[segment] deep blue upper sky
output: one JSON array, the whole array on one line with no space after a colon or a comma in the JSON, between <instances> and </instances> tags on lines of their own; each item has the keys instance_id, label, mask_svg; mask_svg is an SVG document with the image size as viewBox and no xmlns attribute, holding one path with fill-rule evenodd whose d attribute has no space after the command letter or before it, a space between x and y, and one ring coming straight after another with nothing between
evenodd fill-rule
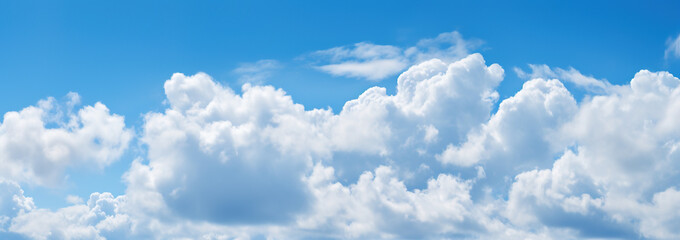
<instances>
[{"instance_id":1,"label":"deep blue upper sky","mask_svg":"<svg viewBox=\"0 0 680 240\"><path fill-rule=\"evenodd\" d=\"M100 100L114 113L126 116L126 123L139 129L142 113L163 109L163 82L175 72L190 74L202 71L237 90L240 84L232 71L242 63L270 59L280 60L284 66L265 83L282 88L307 107L340 109L346 100L352 99L369 87L377 84L394 90L395 78L390 78L378 83L352 78L334 77L314 70L297 58L314 51L366 41L403 47L413 46L419 39L434 37L443 32L458 31L465 37L485 41L480 51L489 63L499 63L506 71L506 79L499 90L502 99L517 91L523 82L512 71L513 66L525 68L530 63L564 68L573 67L585 74L620 84L627 83L639 69L671 71L676 76L680 74L680 60L664 59L665 41L680 34L680 1L501 1L414 1L299 1L292 3L277 1L207 1L203 2L149 1L11 1L0 1L0 113L19 110L49 96L60 97L71 91L80 93L86 105ZM122 184L103 189L83 183L78 191L85 195L95 191L110 191L118 195L124 188ZM116 183L134 155L112 167L119 171L109 171L106 178Z\"/></svg>"},{"instance_id":2,"label":"deep blue upper sky","mask_svg":"<svg viewBox=\"0 0 680 240\"><path fill-rule=\"evenodd\" d=\"M312 51L364 41L401 46L411 46L420 39L455 30L467 38L481 39L486 43L481 50L488 62L497 62L505 68L508 82L513 76L512 67L534 63L566 68L571 65L585 74L607 79L614 83L628 82L639 69L678 71L678 62L665 63L663 56L666 39L680 33L680 4L676 1L617 1L615 6L609 1L560 2L556 1L527 1L520 3L501 1L444 1L435 3L395 1L299 1L293 4L274 1L214 2L134 1L93 2L89 1L4 1L0 5L0 69L2 80L0 111L18 110L47 96L62 96L69 91L80 92L86 104L98 100L104 102L113 111L130 117L158 108L163 98L162 84L174 72L192 73L203 71L237 89L236 77L230 72L240 63L272 58L285 62ZM268 83L281 87L306 106L317 107L330 106L337 110L348 99L354 98L367 87L376 84L355 79L339 79L303 69L284 69ZM381 84L392 86L395 81L388 79ZM321 103L318 96L326 96Z\"/></svg>"}]
</instances>

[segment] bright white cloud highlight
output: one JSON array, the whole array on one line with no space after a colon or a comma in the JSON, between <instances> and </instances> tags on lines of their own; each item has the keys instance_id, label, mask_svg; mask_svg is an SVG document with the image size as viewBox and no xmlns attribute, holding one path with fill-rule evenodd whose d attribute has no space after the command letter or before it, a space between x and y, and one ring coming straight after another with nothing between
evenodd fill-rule
<instances>
[{"instance_id":1,"label":"bright white cloud highlight","mask_svg":"<svg viewBox=\"0 0 680 240\"><path fill-rule=\"evenodd\" d=\"M170 107L163 113L146 114L142 141L149 146L149 165L134 164L129 176L131 196L135 191L159 193L164 203L177 213L189 218L219 222L248 221L255 223L285 221L306 210L314 197L302 179L310 172L314 163L331 160L335 152L381 159L395 157L402 162L401 152L409 150L398 146L402 144L420 146L420 149L411 149L409 154L424 154L443 131L449 136L461 136L471 127L485 120L497 95L493 90L503 77L503 70L497 65L486 66L481 55L476 54L450 64L435 59L413 67L399 78L398 93L393 96L386 95L384 88L373 87L354 100L347 102L338 116L328 110L305 110L303 106L295 103L282 90L267 86L243 85L241 96L213 81L206 73L189 76L175 74L164 84ZM352 174L351 163L333 162L345 174ZM377 167L383 160L365 163ZM448 117L452 111L459 112L455 118ZM220 188L207 187L220 181ZM438 106L450 106L442 110Z\"/></svg>"},{"instance_id":2,"label":"bright white cloud highlight","mask_svg":"<svg viewBox=\"0 0 680 240\"><path fill-rule=\"evenodd\" d=\"M16 112L6 112L0 126L0 177L17 181L49 186L55 186L64 180L63 172L65 168L78 166L102 168L117 160L124 152L133 136L132 130L126 128L123 117L109 112L108 108L103 103L97 103L93 106L86 106L80 109L73 109L79 102L80 97L74 93L69 93L66 103L60 103L53 98L42 100L35 106L31 106Z\"/></svg>"},{"instance_id":3,"label":"bright white cloud highlight","mask_svg":"<svg viewBox=\"0 0 680 240\"><path fill-rule=\"evenodd\" d=\"M412 238L543 239L631 238L676 239L680 195L678 183L680 168L680 80L667 72L638 71L628 85L614 86L576 71L532 65L532 74L516 71L530 78L515 95L503 100L493 114L493 104L499 99L496 90L505 73L498 64L487 64L479 53L454 61L433 58L411 66L398 77L395 95L388 95L385 88L373 87L346 103L337 115L329 109L306 109L279 88L244 84L239 95L202 72L192 76L176 73L164 84L168 105L167 110L145 114L141 142L149 148L146 157L135 160L123 178L128 187L124 196L115 197L108 193L93 193L85 205L74 199L71 206L53 211L35 207L15 183L0 184L1 222L7 231L37 239L66 238L136 238L147 239L190 238L194 239L251 238L293 239L298 238ZM382 57L402 54L387 46L358 53L338 48L338 56ZM577 102L562 81L589 89L592 96ZM40 113L49 112L48 103L26 109ZM102 110L106 119L118 117ZM86 119L82 115L66 114L76 119Z\"/></svg>"},{"instance_id":4,"label":"bright white cloud highlight","mask_svg":"<svg viewBox=\"0 0 680 240\"><path fill-rule=\"evenodd\" d=\"M514 168L525 167L532 168L538 166L531 163L550 161L550 155L562 150L563 145L559 144L560 137L555 133L560 126L570 119L577 109L576 102L566 88L557 80L534 79L525 83L520 91L513 96L501 102L498 110L491 118L488 123L484 124L478 131L472 131L468 134L466 142L459 146L450 145L436 158L444 164L453 164L461 166L471 166L483 160L495 161L488 164L501 169L505 167ZM523 162L507 162L508 159L519 159Z\"/></svg>"},{"instance_id":5,"label":"bright white cloud highlight","mask_svg":"<svg viewBox=\"0 0 680 240\"><path fill-rule=\"evenodd\" d=\"M637 233L626 229L634 229L645 237L667 239L678 238L678 233L670 229L657 228L675 220L675 212L680 211L676 206L659 199L671 198L678 179L678 143L680 136L677 125L668 123L677 121L678 113L677 107L680 101L680 80L665 72L653 73L642 69L632 80L630 85L619 88L617 92L609 95L597 96L583 103L571 121L560 128L562 136L574 142L577 152L568 151L556 161L552 169L521 173L513 185L509 201L513 207L508 209L513 222L523 223L534 217L538 224L559 227L574 227L584 234L596 234L595 229L611 231L631 237ZM589 222L588 226L571 226L569 220L574 218ZM656 208L664 208L668 212L656 216L653 221L649 216Z\"/></svg>"},{"instance_id":6,"label":"bright white cloud highlight","mask_svg":"<svg viewBox=\"0 0 680 240\"><path fill-rule=\"evenodd\" d=\"M367 237L372 238L397 237L401 236L422 237L429 235L437 235L449 232L461 232L465 231L461 226L471 214L472 203L469 193L472 183L450 175L443 174L427 181L427 188L409 191L403 183L396 177L393 169L386 166L380 166L373 172L366 172L361 175L357 183L349 186L344 186L334 181L334 169L321 166L316 166L310 177L306 179L316 198L316 205L311 216L303 216L297 221L301 228L314 230L323 227L331 227L334 231L338 231L336 237L347 238Z\"/></svg>"},{"instance_id":7,"label":"bright white cloud highlight","mask_svg":"<svg viewBox=\"0 0 680 240\"><path fill-rule=\"evenodd\" d=\"M38 209L28 212L22 212L16 217L12 219L12 224L9 230L13 232L22 234L33 239L124 239L131 232L135 231L135 226L131 225L128 215L120 214L122 205L124 202L124 197L118 197L114 198L110 193L93 193L85 206L80 204L60 209L54 212L46 209Z\"/></svg>"},{"instance_id":8,"label":"bright white cloud highlight","mask_svg":"<svg viewBox=\"0 0 680 240\"><path fill-rule=\"evenodd\" d=\"M32 198L24 196L24 192L19 185L15 182L4 180L0 180L0 233L7 231L10 224L10 220L19 214L25 213L35 209L35 205Z\"/></svg>"}]
</instances>

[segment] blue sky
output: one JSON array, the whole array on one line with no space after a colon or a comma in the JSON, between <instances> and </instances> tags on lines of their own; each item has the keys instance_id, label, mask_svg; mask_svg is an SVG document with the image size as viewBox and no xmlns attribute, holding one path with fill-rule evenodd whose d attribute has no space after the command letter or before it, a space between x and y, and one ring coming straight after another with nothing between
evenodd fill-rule
<instances>
[{"instance_id":1,"label":"blue sky","mask_svg":"<svg viewBox=\"0 0 680 240\"><path fill-rule=\"evenodd\" d=\"M110 238L165 238L206 236L267 236L275 238L365 237L430 238L450 236L540 238L571 234L577 238L608 237L672 238L680 235L662 222L648 219L656 210L679 209L677 205L665 205L663 199L673 199L677 193L678 142L677 77L680 71L680 2L668 1L590 1L420 1L299 1L293 4L276 1L219 2L137 1L94 2L88 1L0 1L0 113L22 112L19 122L30 122L29 105L43 112L39 126L13 125L6 114L0 126L0 162L5 162L0 178L12 194L18 189L36 205L20 212L0 213L0 229L31 238L68 238L68 235L35 235L21 221L74 208L100 196L91 193L111 193L110 202L129 201L114 212L138 225L170 214L172 221L207 221L200 227L169 223L166 228L185 229L193 235L162 235L152 228L136 232L96 230L98 235ZM313 210L322 185L310 185L314 176L326 176L330 170L337 183L360 196L364 173L370 173L376 185L382 177L403 183L407 199L419 199L417 193L445 191L430 185L431 181L466 192L471 201L445 204L492 212L478 220L452 208L449 216L434 217L427 209L413 208L420 228L409 233L397 230L409 221L379 224L343 214L352 225L341 229L331 222L300 223L299 218L322 219L342 215ZM631 193L614 183L631 172L602 173L592 169L617 163L625 170L648 157L655 167L672 169L663 177L629 177L630 182L641 179L654 184L641 186L641 193ZM550 175L553 181L574 183L534 198L548 198L533 205L523 187ZM133 200L144 196L160 196L159 211L139 216L128 212L146 205ZM630 146L626 139L644 139L631 158L611 153ZM560 181L558 172L578 172L579 167L589 169L583 177ZM409 69L441 73L452 80L439 82L438 77L403 73ZM99 117L87 123L77 112L90 106ZM36 134L35 129L64 130L64 138ZM581 219L606 229L599 232L571 222ZM457 221L455 229L440 228L429 221ZM410 98L405 94L409 80L422 85ZM602 122L631 131L619 133L603 131ZM383 205L357 201L358 205L377 212ZM638 204L645 210L634 213L622 212L621 208ZM650 90L649 95L658 94L659 103L635 95ZM373 219L389 218L393 213L379 212ZM285 229L278 231L260 226L262 222ZM631 198L633 202L607 202L607 199ZM284 199L280 206L266 198ZM597 142L624 138L609 145ZM466 224L482 231L464 231ZM176 140L176 132L190 140ZM224 184L224 188L212 188L214 182ZM108 111L94 105L100 101ZM308 112L296 110L293 102ZM77 224L61 228L84 227Z\"/></svg>"},{"instance_id":2,"label":"blue sky","mask_svg":"<svg viewBox=\"0 0 680 240\"><path fill-rule=\"evenodd\" d=\"M408 2L380 1L345 3L306 1L293 4L264 1L213 3L185 3L174 1L139 3L135 2L93 3L85 1L63 1L29 2L10 1L2 3L2 47L1 66L8 82L1 93L14 101L4 101L0 109L6 111L18 109L47 96L61 96L68 91L81 92L86 102L103 101L119 113L135 115L158 108L164 95L158 86L174 72L194 73L200 71L211 74L216 80L238 86L232 71L239 63L270 59L281 61L293 68L289 72L284 69L281 77L271 81L276 86L286 89L299 102L311 107L331 106L336 109L374 83L331 78L305 69L304 62L295 62L297 57L317 50L363 42L401 46L411 46L420 39L435 36L443 32L458 31L466 37L479 39L486 42L480 50L488 60L506 66L524 67L527 63L542 64L564 68L571 66L587 74L616 83L626 83L638 69L663 70L677 70L677 64L666 64L663 55L665 41L679 32L676 10L679 6L673 1L655 1L648 3L636 1L622 1L614 8L606 1L590 1L563 3L528 1L520 4L499 2L439 1L416 4ZM308 93L304 88L312 84L325 93L317 95ZM519 84L514 84L513 91L519 88Z\"/></svg>"}]
</instances>

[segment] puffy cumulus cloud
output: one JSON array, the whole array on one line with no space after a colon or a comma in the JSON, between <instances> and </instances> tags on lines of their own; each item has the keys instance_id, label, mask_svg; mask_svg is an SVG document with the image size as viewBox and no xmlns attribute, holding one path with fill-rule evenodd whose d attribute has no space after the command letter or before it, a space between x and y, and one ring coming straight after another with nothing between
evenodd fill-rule
<instances>
[{"instance_id":1,"label":"puffy cumulus cloud","mask_svg":"<svg viewBox=\"0 0 680 240\"><path fill-rule=\"evenodd\" d=\"M666 72L639 71L628 85L608 87L604 90L577 102L559 79L532 78L513 96L502 101L494 114L490 114L499 95L494 90L503 78L503 69L495 64L487 65L481 55L475 53L457 61L434 59L415 64L399 76L394 96L381 87L370 88L336 114L329 109L305 109L282 90L267 86L243 85L240 95L202 73L191 76L176 73L164 84L169 108L145 115L141 140L148 148L147 157L135 160L123 178L128 187L124 196L94 193L85 205L73 200L75 205L56 210L37 209L25 200L9 202L4 225L9 232L37 239L56 238L161 239L186 238L197 239L400 238L541 239L633 238L678 239L680 135L680 80ZM15 188L9 195L22 196Z\"/></svg>"},{"instance_id":2,"label":"puffy cumulus cloud","mask_svg":"<svg viewBox=\"0 0 680 240\"><path fill-rule=\"evenodd\" d=\"M260 236L271 236L277 238L282 238L282 227L261 225L253 226L231 226L212 223L204 221L192 221L180 216L168 214L162 215L152 215L145 211L147 206L140 205L127 195L123 195L115 197L110 193L92 193L86 203L80 203L55 210L34 208L30 211L21 211L7 223L9 226L6 232L0 231L0 237L12 239L249 239Z\"/></svg>"},{"instance_id":3,"label":"puffy cumulus cloud","mask_svg":"<svg viewBox=\"0 0 680 240\"><path fill-rule=\"evenodd\" d=\"M149 208L131 197L139 194L130 192L124 196L113 197L110 193L93 193L86 204L78 204L54 211L42 209L20 214L12 220L9 230L13 233L19 233L33 239L198 239L246 239L262 237L273 239L312 238L419 238L446 237L502 237L508 239L544 239L554 233L543 232L538 234L511 228L500 220L489 217L499 211L496 202L474 205L469 192L475 180L465 180L449 174L442 174L429 180L423 189L408 189L392 167L384 166L363 173L355 183L344 185L336 180L334 168L316 164L308 175L302 180L313 196L310 210L296 215L292 221L274 224L228 224L205 221L197 221L166 212L162 201L153 203L157 212L150 214ZM154 202L153 197L146 202Z\"/></svg>"},{"instance_id":4,"label":"puffy cumulus cloud","mask_svg":"<svg viewBox=\"0 0 680 240\"><path fill-rule=\"evenodd\" d=\"M21 188L16 182L4 180L0 180L0 236L3 236L1 232L6 232L9 225L11 219L17 215L26 212L33 210L35 206L32 198L24 196L24 192Z\"/></svg>"},{"instance_id":5,"label":"puffy cumulus cloud","mask_svg":"<svg viewBox=\"0 0 680 240\"><path fill-rule=\"evenodd\" d=\"M335 180L334 169L317 165L311 175L306 180L315 195L316 203L311 215L301 217L298 222L300 228L313 230L326 229L336 234L340 238L375 238L398 237L421 238L427 236L431 237L445 233L465 233L465 226L480 227L469 221L471 213L472 203L469 193L472 183L450 175L442 174L427 182L427 188L408 191L403 182L399 180L391 167L383 166L378 167L374 172L365 172L359 178L358 182L349 186L344 186Z\"/></svg>"},{"instance_id":6,"label":"puffy cumulus cloud","mask_svg":"<svg viewBox=\"0 0 680 240\"><path fill-rule=\"evenodd\" d=\"M460 177L447 174L440 174L429 179L423 188L408 189L393 167L380 166L373 170L364 172L355 183L345 185L337 181L334 168L317 164L309 176L304 179L316 198L311 211L298 217L296 224L289 227L295 231L285 232L287 238L298 238L306 236L342 239L428 239L451 238L490 239L549 239L572 235L569 231L548 229L537 232L516 228L505 220L499 217L505 204L501 199L474 200L469 191L475 186L475 179L464 180ZM291 235L304 233L304 235Z\"/></svg>"},{"instance_id":7,"label":"puffy cumulus cloud","mask_svg":"<svg viewBox=\"0 0 680 240\"><path fill-rule=\"evenodd\" d=\"M35 106L27 107L17 112L6 112L0 127L0 177L13 180L44 185L54 185L62 182L64 168L71 166L85 166L104 167L118 159L125 150L133 135L132 131L126 128L123 117L109 112L108 108L103 103L97 103L93 106L86 106L76 111L73 107L79 104L80 98L76 93L68 93L66 103L59 103L53 98L42 100Z\"/></svg>"},{"instance_id":8,"label":"puffy cumulus cloud","mask_svg":"<svg viewBox=\"0 0 680 240\"><path fill-rule=\"evenodd\" d=\"M352 46L348 46L336 47L324 50L316 51L310 56L325 63L317 67L320 70L336 76L342 76L362 78L373 81L377 81L396 74L404 70L410 65L436 58L448 61L452 61L460 59L468 55L470 49L473 49L482 43L475 40L464 40L460 34L455 32L443 33L432 39L422 39L414 46L404 49L395 46L387 45L380 45L364 42L357 43Z\"/></svg>"},{"instance_id":9,"label":"puffy cumulus cloud","mask_svg":"<svg viewBox=\"0 0 680 240\"><path fill-rule=\"evenodd\" d=\"M578 161L573 159L578 158L572 151L567 151L564 156L555 162L552 169L534 170L521 173L516 176L509 193L507 207L503 213L513 224L533 231L547 227L554 228L566 228L573 229L575 236L590 238L595 237L635 238L635 233L630 225L626 223L618 223L603 211L603 206L606 200L602 190L595 184L590 176L585 173L584 166Z\"/></svg>"},{"instance_id":10,"label":"puffy cumulus cloud","mask_svg":"<svg viewBox=\"0 0 680 240\"><path fill-rule=\"evenodd\" d=\"M508 220L515 228L536 233L550 233L557 229L568 229L574 237L606 237L635 238L639 235L650 238L673 239L679 236L668 224L675 222L678 209L667 199L673 199L677 187L680 133L677 128L679 80L666 72L655 73L644 70L636 74L629 85L608 87L607 94L586 98L578 105L563 85L557 80L534 79L527 82L517 94L501 102L498 111L479 129L470 131L465 143L448 145L445 151L436 156L442 163L463 166L482 165L487 178L477 180L476 187L486 189L486 193L478 193L482 200L489 192L509 198L499 215ZM508 185L508 176L515 180ZM661 214L660 209L664 209L667 214ZM553 162L555 154L560 157Z\"/></svg>"},{"instance_id":11,"label":"puffy cumulus cloud","mask_svg":"<svg viewBox=\"0 0 680 240\"><path fill-rule=\"evenodd\" d=\"M674 186L661 192L655 193L650 203L642 204L639 215L640 221L640 229L644 236L649 238L670 239L674 239L680 237L680 231L677 227L677 224L680 218L678 214L680 211L680 193Z\"/></svg>"},{"instance_id":12,"label":"puffy cumulus cloud","mask_svg":"<svg viewBox=\"0 0 680 240\"><path fill-rule=\"evenodd\" d=\"M678 154L671 154L674 150L673 146L677 144L679 133L679 127L676 123L679 115L678 106L680 99L679 80L666 72L654 73L644 70L636 74L632 80L630 86L615 94L604 96L596 96L590 101L584 103L575 118L564 130L564 134L574 140L576 145L584 150L583 156L589 159L587 167L596 182L607 183L609 189L631 193L643 193L638 190L646 189L658 184L655 178L671 175L677 167L673 163L673 158Z\"/></svg>"},{"instance_id":13,"label":"puffy cumulus cloud","mask_svg":"<svg viewBox=\"0 0 680 240\"><path fill-rule=\"evenodd\" d=\"M317 134L313 131L305 133L307 129L319 128L313 120L328 115L328 111L317 111L305 112L302 105L296 104L282 91L269 86L256 86L244 85L242 97L215 82L206 74L187 76L176 74L164 84L170 107L165 113L150 113L145 118L143 141L148 145L149 166L133 165L148 169L150 183L131 180L131 185L153 185L170 207L179 213L191 218L228 222L239 221L252 222L285 220L292 212L300 210L305 206L307 192L303 187L299 174L308 165L311 158L324 155L323 140L317 140ZM303 135L299 138L290 135L296 132Z\"/></svg>"},{"instance_id":14,"label":"puffy cumulus cloud","mask_svg":"<svg viewBox=\"0 0 680 240\"><path fill-rule=\"evenodd\" d=\"M417 152L421 154L440 148L442 144L449 142L458 142L469 129L486 120L498 94L493 90L500 82L503 76L503 70L499 65L493 64L487 67L481 55L473 54L466 58L451 64L435 59L413 66L398 77L397 92L394 96L387 96L385 88L375 87L367 90L357 99L347 102L340 113L329 121L329 136L335 149L341 151L356 151L394 157L394 161L399 161L401 156ZM446 136L441 138L434 136Z\"/></svg>"},{"instance_id":15,"label":"puffy cumulus cloud","mask_svg":"<svg viewBox=\"0 0 680 240\"><path fill-rule=\"evenodd\" d=\"M472 131L467 135L467 140L459 146L449 144L444 152L436 156L442 163L464 166L471 166L484 160L488 160L487 166L496 168L497 170L510 169L532 168L541 166L540 162L551 162L551 155L564 149L557 129L571 119L577 108L576 102L566 88L557 79L551 80L535 79L525 83L520 91L513 96L501 102L497 112L477 131Z\"/></svg>"},{"instance_id":16,"label":"puffy cumulus cloud","mask_svg":"<svg viewBox=\"0 0 680 240\"><path fill-rule=\"evenodd\" d=\"M471 127L485 120L497 96L493 89L503 77L503 69L497 65L486 66L481 55L475 54L456 62L448 63L435 59L412 67L399 78L397 95L387 95L385 89L377 87L369 89L356 99L347 102L339 114L319 109L306 110L282 91L269 86L255 86L244 84L241 96L202 73L192 76L176 74L164 84L170 107L163 113L150 113L146 115L142 140L148 147L148 164L136 162L127 175L130 197L136 193L153 195L177 214L193 219L220 222L276 223L292 219L296 214L306 211L313 196L303 180L304 175L310 172L315 162L326 161L341 170L353 181L351 174L357 174L390 161L419 166L401 154L427 155L429 146L438 140L441 133L446 134L442 141L456 141ZM335 153L350 159L360 158L367 159L360 170L353 167L355 160L335 159ZM458 114L451 118L452 111Z\"/></svg>"},{"instance_id":17,"label":"puffy cumulus cloud","mask_svg":"<svg viewBox=\"0 0 680 240\"><path fill-rule=\"evenodd\" d=\"M54 211L46 209L35 209L32 211L22 211L17 216L12 219L9 231L21 234L32 239L124 239L128 238L138 231L139 226L124 212L125 196L114 197L109 193L92 193L86 204L77 204Z\"/></svg>"},{"instance_id":18,"label":"puffy cumulus cloud","mask_svg":"<svg viewBox=\"0 0 680 240\"><path fill-rule=\"evenodd\" d=\"M569 227L586 236L613 236L629 238L639 235L651 238L669 239L678 238L678 233L669 225L677 219L678 205L668 202L675 197L678 178L678 142L680 138L677 125L680 90L680 80L665 72L654 73L644 70L636 74L629 85L617 89L615 93L595 97L582 103L572 120L560 129L562 136L573 141L575 152L569 150L557 160L551 169L529 171L518 175L510 193L508 213L513 223L524 224L532 222L548 226Z\"/></svg>"}]
</instances>

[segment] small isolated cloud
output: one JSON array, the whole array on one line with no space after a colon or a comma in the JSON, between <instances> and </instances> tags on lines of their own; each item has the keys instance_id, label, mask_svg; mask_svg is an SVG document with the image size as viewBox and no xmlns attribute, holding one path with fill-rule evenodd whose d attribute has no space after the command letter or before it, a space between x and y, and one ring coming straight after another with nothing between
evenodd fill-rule
<instances>
[{"instance_id":1,"label":"small isolated cloud","mask_svg":"<svg viewBox=\"0 0 680 240\"><path fill-rule=\"evenodd\" d=\"M560 79L572 83L589 91L595 93L604 93L612 91L612 85L605 79L597 79L591 76L587 76L572 67L566 70L561 68L552 68L544 64L541 65L529 64L531 72L526 72L520 68L516 67L513 69L519 78L526 79L533 79L537 78L550 79Z\"/></svg>"},{"instance_id":2,"label":"small isolated cloud","mask_svg":"<svg viewBox=\"0 0 680 240\"><path fill-rule=\"evenodd\" d=\"M378 81L401 72L409 66L418 63L435 58L449 62L460 59L468 55L470 50L475 48L481 45L481 41L473 40L464 40L460 34L454 31L454 32L443 33L432 39L422 39L414 46L404 49L396 46L388 45L381 45L365 42L356 43L352 46L346 46L336 47L329 49L317 51L311 54L312 58L318 60L323 63L316 68L335 76L340 76L362 78L372 81Z\"/></svg>"},{"instance_id":3,"label":"small isolated cloud","mask_svg":"<svg viewBox=\"0 0 680 240\"><path fill-rule=\"evenodd\" d=\"M70 203L71 204L75 205L83 203L83 199L77 196L73 195L68 195L66 198L66 202Z\"/></svg>"},{"instance_id":4,"label":"small isolated cloud","mask_svg":"<svg viewBox=\"0 0 680 240\"><path fill-rule=\"evenodd\" d=\"M407 65L403 59L377 59L363 62L350 61L336 64L331 64L318 67L321 70L337 76L343 76L364 78L375 81L379 80L392 75L404 69Z\"/></svg>"},{"instance_id":5,"label":"small isolated cloud","mask_svg":"<svg viewBox=\"0 0 680 240\"><path fill-rule=\"evenodd\" d=\"M234 69L232 73L239 75L239 82L243 83L260 84L264 83L264 81L272 75L273 71L282 68L281 63L275 60L269 59L265 59L252 63L241 63L238 68Z\"/></svg>"},{"instance_id":6,"label":"small isolated cloud","mask_svg":"<svg viewBox=\"0 0 680 240\"><path fill-rule=\"evenodd\" d=\"M668 39L666 44L666 48L664 56L665 59L674 58L680 58L680 33L677 37Z\"/></svg>"},{"instance_id":7,"label":"small isolated cloud","mask_svg":"<svg viewBox=\"0 0 680 240\"><path fill-rule=\"evenodd\" d=\"M312 55L328 59L330 63L325 65L319 66L318 69L336 76L343 76L363 78L370 80L376 81L392 75L402 70L408 66L408 60L404 57L400 48L388 45L378 45L370 43L362 42L350 47L337 47L325 50L317 51Z\"/></svg>"}]
</instances>

